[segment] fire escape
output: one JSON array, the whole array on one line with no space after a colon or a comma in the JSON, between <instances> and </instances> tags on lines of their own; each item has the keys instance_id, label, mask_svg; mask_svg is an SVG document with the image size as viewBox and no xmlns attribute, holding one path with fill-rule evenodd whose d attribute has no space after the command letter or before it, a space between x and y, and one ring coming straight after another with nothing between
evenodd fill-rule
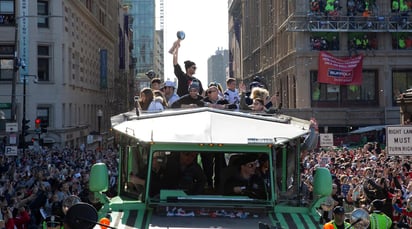
<instances>
[{"instance_id":1,"label":"fire escape","mask_svg":"<svg viewBox=\"0 0 412 229\"><path fill-rule=\"evenodd\" d=\"M325 16L319 13L299 13L290 15L281 27L286 27L286 30L292 32L392 32L412 32L412 22L411 17L406 14L394 14L383 16L370 16L366 17L358 16Z\"/></svg>"}]
</instances>

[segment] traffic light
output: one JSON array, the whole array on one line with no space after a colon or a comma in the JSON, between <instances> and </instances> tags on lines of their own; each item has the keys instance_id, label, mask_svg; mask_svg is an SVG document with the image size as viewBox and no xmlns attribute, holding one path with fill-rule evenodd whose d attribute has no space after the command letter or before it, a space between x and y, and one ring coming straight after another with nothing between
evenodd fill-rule
<instances>
[{"instance_id":1,"label":"traffic light","mask_svg":"<svg viewBox=\"0 0 412 229\"><path fill-rule=\"evenodd\" d=\"M40 126L41 128L41 133L47 133L47 130L48 124L47 120L41 120Z\"/></svg>"},{"instance_id":2,"label":"traffic light","mask_svg":"<svg viewBox=\"0 0 412 229\"><path fill-rule=\"evenodd\" d=\"M28 135L27 130L31 127L27 124L31 121L29 120L23 119L22 122L22 130L23 136L27 136Z\"/></svg>"},{"instance_id":3,"label":"traffic light","mask_svg":"<svg viewBox=\"0 0 412 229\"><path fill-rule=\"evenodd\" d=\"M41 119L40 118L36 118L35 121L35 129L38 130L39 130L41 122Z\"/></svg>"},{"instance_id":4,"label":"traffic light","mask_svg":"<svg viewBox=\"0 0 412 229\"><path fill-rule=\"evenodd\" d=\"M40 118L36 118L35 122L36 126L36 130L35 128L36 133L47 133L47 130L48 124L47 120L44 120Z\"/></svg>"}]
</instances>

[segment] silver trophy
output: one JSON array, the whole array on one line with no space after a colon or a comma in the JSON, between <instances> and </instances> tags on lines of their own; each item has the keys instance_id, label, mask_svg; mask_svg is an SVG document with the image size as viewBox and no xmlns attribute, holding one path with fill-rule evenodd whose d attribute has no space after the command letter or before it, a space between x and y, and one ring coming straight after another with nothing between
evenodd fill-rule
<instances>
[{"instance_id":1,"label":"silver trophy","mask_svg":"<svg viewBox=\"0 0 412 229\"><path fill-rule=\"evenodd\" d=\"M180 40L184 40L185 39L185 35L184 31L178 31L177 34L177 38Z\"/></svg>"},{"instance_id":2,"label":"silver trophy","mask_svg":"<svg viewBox=\"0 0 412 229\"><path fill-rule=\"evenodd\" d=\"M185 35L184 31L178 31L176 35L177 35L178 40L173 43L173 45L169 51L170 54L173 54L175 50L180 43L180 41L185 39Z\"/></svg>"}]
</instances>

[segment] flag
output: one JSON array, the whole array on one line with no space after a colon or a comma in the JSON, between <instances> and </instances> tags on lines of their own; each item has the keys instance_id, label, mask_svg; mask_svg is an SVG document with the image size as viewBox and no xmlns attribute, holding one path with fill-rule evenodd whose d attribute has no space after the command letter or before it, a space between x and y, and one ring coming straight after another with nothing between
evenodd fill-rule
<instances>
[{"instance_id":1,"label":"flag","mask_svg":"<svg viewBox=\"0 0 412 229\"><path fill-rule=\"evenodd\" d=\"M362 66L363 56L359 55L355 57L343 58L339 58L335 57L329 53L325 52L320 52L318 61L319 65L318 76L318 82L323 83L339 85L362 85Z\"/></svg>"}]
</instances>

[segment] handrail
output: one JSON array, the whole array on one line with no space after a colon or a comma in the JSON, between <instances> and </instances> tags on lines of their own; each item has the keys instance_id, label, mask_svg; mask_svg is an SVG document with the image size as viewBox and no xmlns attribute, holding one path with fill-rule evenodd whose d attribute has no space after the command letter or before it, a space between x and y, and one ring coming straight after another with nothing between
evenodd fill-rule
<instances>
[{"instance_id":1,"label":"handrail","mask_svg":"<svg viewBox=\"0 0 412 229\"><path fill-rule=\"evenodd\" d=\"M310 31L319 32L323 31L334 32L344 31L351 32L412 32L412 17L400 13L384 15L374 15L366 17L360 16L325 16L324 14L311 12L307 13L297 13L287 18L286 25L287 25L286 30L293 32Z\"/></svg>"}]
</instances>

